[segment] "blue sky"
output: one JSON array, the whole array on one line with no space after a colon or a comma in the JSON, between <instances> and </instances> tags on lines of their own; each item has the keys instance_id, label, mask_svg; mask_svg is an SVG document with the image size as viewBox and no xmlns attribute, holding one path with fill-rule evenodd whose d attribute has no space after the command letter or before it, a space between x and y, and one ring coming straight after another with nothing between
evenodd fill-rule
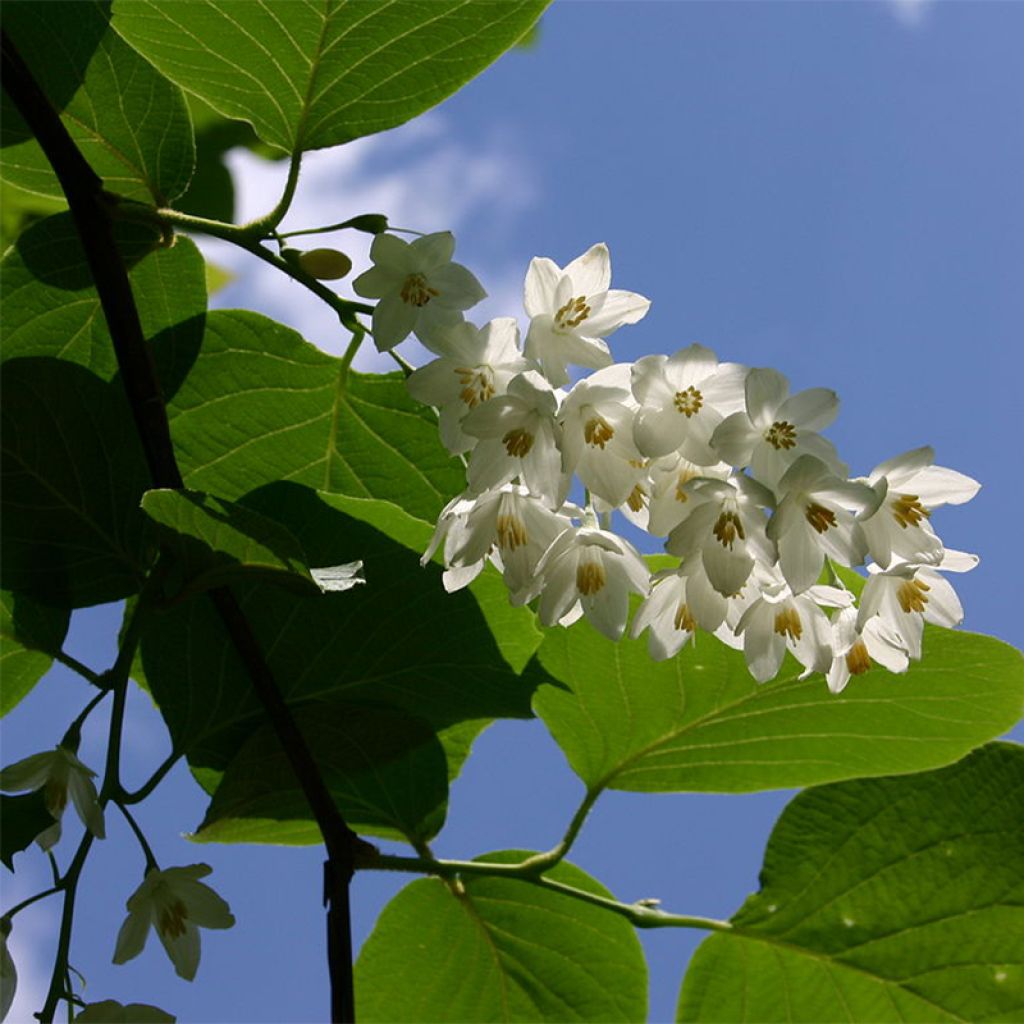
<instances>
[{"instance_id":1,"label":"blue sky","mask_svg":"<svg viewBox=\"0 0 1024 1024\"><path fill-rule=\"evenodd\" d=\"M518 295L528 259L545 254L563 264L598 240L611 246L615 286L642 292L654 301L647 319L610 339L617 358L627 360L701 341L725 360L780 368L796 387L833 386L844 403L830 435L857 473L903 450L931 442L939 461L981 479L984 488L970 505L935 517L947 544L980 553L981 566L956 582L967 612L966 627L1021 644L1016 588L1022 562L1013 529L1021 499L1019 398L1024 332L1024 201L1021 197L1024 5L1004 3L557 3L545 18L538 46L511 54L426 120L373 140L310 158L291 226L310 226L373 210L419 230L455 229L458 259L474 268L492 295L483 315L520 315ZM203 795L180 767L139 811L161 863L211 862L211 883L230 901L240 923L231 933L206 933L198 979L180 983L155 940L140 959L118 969L109 964L126 897L141 877L141 860L124 825L110 812L110 836L91 860L77 926L74 965L89 977L89 997L151 1001L190 1021L322 1020L327 1006L317 850L195 847L180 837L202 818ZM764 841L788 794L642 796L611 793L602 798L572 857L624 899L655 896L678 912L728 916L755 887ZM540 722L510 722L485 732L452 795L448 826L435 845L438 854L462 857L507 846L546 848L556 841L581 792ZM84 684L57 670L7 719L4 763L53 744L84 699ZM268 282L252 264L214 247L210 252L240 275L219 301L265 309L328 348L338 345L331 325L290 282ZM46 903L18 917L12 942L26 994L10 1019L23 1020L37 1007L57 907ZM670 1020L687 956L702 936L666 930L643 936L651 968L651 1020ZM141 780L167 747L162 727L143 695L134 695L127 761ZM112 662L111 609L77 614L68 648L97 669ZM243 215L271 206L278 170L240 154ZM357 939L363 938L399 878L360 875L355 888ZM45 862L24 853L3 880L5 906L45 884ZM97 764L102 720L82 746L86 762Z\"/></svg>"}]
</instances>

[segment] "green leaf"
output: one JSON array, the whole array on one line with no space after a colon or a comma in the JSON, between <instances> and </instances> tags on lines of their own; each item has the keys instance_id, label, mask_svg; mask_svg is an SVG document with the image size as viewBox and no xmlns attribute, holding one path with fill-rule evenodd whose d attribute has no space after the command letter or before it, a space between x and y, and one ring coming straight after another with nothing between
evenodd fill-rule
<instances>
[{"instance_id":1,"label":"green leaf","mask_svg":"<svg viewBox=\"0 0 1024 1024\"><path fill-rule=\"evenodd\" d=\"M486 573L468 590L449 595L443 591L438 565L419 566L419 557L432 529L387 503L315 492L283 481L245 497L244 506L283 524L295 535L312 564L326 565L363 560L367 584L344 593L304 597L256 583L234 588L288 702L298 705L316 699L386 704L427 720L435 731L465 720L499 716L528 716L532 684L519 675L540 638L528 609L510 607L498 573ZM145 676L178 747L186 752L193 767L223 770L244 740L263 720L247 677L209 603L197 600L184 603L157 617L142 643Z\"/></svg>"},{"instance_id":2,"label":"green leaf","mask_svg":"<svg viewBox=\"0 0 1024 1024\"><path fill-rule=\"evenodd\" d=\"M136 200L165 205L185 190L195 161L191 124L182 92L110 29L110 4L91 1L37 3L33 0L4 0L4 27L78 146L108 190ZM4 92L2 113L3 177L10 185L45 196L63 199L63 192L44 154Z\"/></svg>"},{"instance_id":3,"label":"green leaf","mask_svg":"<svg viewBox=\"0 0 1024 1024\"><path fill-rule=\"evenodd\" d=\"M431 840L444 824L448 787L445 753L432 729L425 722L391 708L352 704L317 702L296 708L295 719L347 824L360 833L416 842ZM272 728L263 725L251 735L228 765L194 841L251 842L289 844L322 843L322 838L301 788Z\"/></svg>"},{"instance_id":4,"label":"green leaf","mask_svg":"<svg viewBox=\"0 0 1024 1024\"><path fill-rule=\"evenodd\" d=\"M0 674L3 684L0 694L0 716L7 715L35 685L51 667L54 653L60 652L69 625L70 613L67 609L40 604L24 594L0 590Z\"/></svg>"},{"instance_id":5,"label":"green leaf","mask_svg":"<svg viewBox=\"0 0 1024 1024\"><path fill-rule=\"evenodd\" d=\"M24 192L0 180L0 251L5 252L31 224L46 216L66 208L66 204L62 201Z\"/></svg>"},{"instance_id":6,"label":"green leaf","mask_svg":"<svg viewBox=\"0 0 1024 1024\"><path fill-rule=\"evenodd\" d=\"M913 772L947 764L1015 725L1024 709L1024 666L1020 653L994 638L926 626L923 660L901 676L876 668L854 679L840 695L830 694L820 674L799 680L800 666L788 657L776 681L760 685L748 674L743 655L704 633L672 660L652 662L642 641L609 642L583 621L567 630L548 631L537 656L538 665L556 684L540 688L533 704L587 787L645 791L699 791L736 792L811 785L852 777Z\"/></svg>"},{"instance_id":7,"label":"green leaf","mask_svg":"<svg viewBox=\"0 0 1024 1024\"><path fill-rule=\"evenodd\" d=\"M436 416L408 396L402 374L375 375L347 371L340 359L321 352L294 331L258 314L240 311L214 311L207 316L202 352L168 407L172 434L186 486L231 500L282 478L330 492L392 501L413 516L433 522L444 505L465 487L464 468L445 451L438 438Z\"/></svg>"},{"instance_id":8,"label":"green leaf","mask_svg":"<svg viewBox=\"0 0 1024 1024\"><path fill-rule=\"evenodd\" d=\"M639 1021L646 1019L647 973L641 946L629 922L603 909L519 880L465 874L458 894L446 883L433 878L412 882L386 906L360 954L355 968L357 1015L364 1022ZM609 898L607 889L574 865L564 861L547 874L551 879ZM476 858L489 863L515 863L528 856L524 851L505 851Z\"/></svg>"},{"instance_id":9,"label":"green leaf","mask_svg":"<svg viewBox=\"0 0 1024 1024\"><path fill-rule=\"evenodd\" d=\"M166 588L180 598L234 582L262 579L305 593L321 592L309 573L301 545L287 529L275 521L237 504L197 492L158 489L146 492L140 506L153 524L155 537L176 556Z\"/></svg>"},{"instance_id":10,"label":"green leaf","mask_svg":"<svg viewBox=\"0 0 1024 1024\"><path fill-rule=\"evenodd\" d=\"M54 824L54 819L46 808L42 790L15 796L0 795L0 860L9 870L14 871L13 858L15 854L28 848L39 834Z\"/></svg>"},{"instance_id":11,"label":"green leaf","mask_svg":"<svg viewBox=\"0 0 1024 1024\"><path fill-rule=\"evenodd\" d=\"M78 607L120 599L138 591L146 566L142 515L137 506L148 482L148 472L119 381L107 384L81 366L58 359L41 357L9 360L0 367L0 420L2 428L2 499L0 570L5 588L21 591L46 603Z\"/></svg>"},{"instance_id":12,"label":"green leaf","mask_svg":"<svg viewBox=\"0 0 1024 1024\"><path fill-rule=\"evenodd\" d=\"M107 381L117 372L117 363L101 305L71 215L59 214L38 222L26 230L0 264L0 287L5 325L4 360L25 356L54 356L80 364ZM119 221L116 226L120 254L125 260L145 336L156 343L157 362L165 396L173 394L199 350L202 339L206 296L203 258L191 240L179 236L171 249L157 247L158 237L151 228Z\"/></svg>"},{"instance_id":13,"label":"green leaf","mask_svg":"<svg viewBox=\"0 0 1024 1024\"><path fill-rule=\"evenodd\" d=\"M527 32L546 5L546 0L445 0L354 3L343 0L275 0L226 6L216 0L117 0L113 22L118 32L173 80L227 116L250 121L261 139L289 153L331 146L399 125L437 104L483 70Z\"/></svg>"},{"instance_id":14,"label":"green leaf","mask_svg":"<svg viewBox=\"0 0 1024 1024\"><path fill-rule=\"evenodd\" d=\"M732 921L733 930L710 936L693 958L681 991L678 1020L693 1022L775 1021L810 1022L950 1022L1017 1021L1024 1009L1024 747L1001 743L983 748L957 764L941 770L904 777L853 781L812 789L792 801L776 824L766 851L761 891L748 899Z\"/></svg>"}]
</instances>

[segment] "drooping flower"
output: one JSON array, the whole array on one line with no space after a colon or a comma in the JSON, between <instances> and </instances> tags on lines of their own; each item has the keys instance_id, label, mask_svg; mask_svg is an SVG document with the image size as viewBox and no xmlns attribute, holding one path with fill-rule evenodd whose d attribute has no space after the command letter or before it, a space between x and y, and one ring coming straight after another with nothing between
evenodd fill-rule
<instances>
[{"instance_id":1,"label":"drooping flower","mask_svg":"<svg viewBox=\"0 0 1024 1024\"><path fill-rule=\"evenodd\" d=\"M881 502L872 514L861 519L858 524L870 556L883 569L888 567L893 557L912 563L937 563L942 560L943 544L929 523L932 510L946 504L963 504L975 496L981 486L977 481L954 470L933 465L934 450L926 446L899 455L876 466L866 480L878 493Z\"/></svg>"},{"instance_id":2,"label":"drooping flower","mask_svg":"<svg viewBox=\"0 0 1024 1024\"><path fill-rule=\"evenodd\" d=\"M632 292L609 289L611 274L609 250L604 243L598 243L563 269L548 258L536 257L531 262L525 279L524 306L531 319L524 348L525 355L537 362L552 385L561 386L569 382L566 366L571 364L598 369L611 364L612 360L605 338L620 326L637 322L645 315L650 305L650 300Z\"/></svg>"},{"instance_id":3,"label":"drooping flower","mask_svg":"<svg viewBox=\"0 0 1024 1024\"><path fill-rule=\"evenodd\" d=\"M737 467L749 466L756 479L773 488L790 465L803 454L815 455L838 476L847 477L847 466L840 461L833 445L817 433L832 422L838 412L838 398L834 391L822 388L808 389L790 397L788 381L781 373L771 369L754 369L749 371L745 386L746 408L727 417L715 430L711 442L719 457Z\"/></svg>"},{"instance_id":4,"label":"drooping flower","mask_svg":"<svg viewBox=\"0 0 1024 1024\"><path fill-rule=\"evenodd\" d=\"M857 609L851 605L838 610L832 621L832 639L833 663L826 674L827 685L832 693L840 693L853 675L863 674L876 662L895 674L905 672L910 662L901 638L889 624L880 616L869 618L862 631L857 628Z\"/></svg>"},{"instance_id":5,"label":"drooping flower","mask_svg":"<svg viewBox=\"0 0 1024 1024\"><path fill-rule=\"evenodd\" d=\"M93 780L97 775L79 760L75 753L59 744L54 750L31 755L3 769L0 773L0 789L11 792L42 790L46 807L55 820L55 824L41 833L37 840L44 849L49 849L60 839L61 821L69 796L80 819L93 835L101 839L105 836L104 816Z\"/></svg>"},{"instance_id":6,"label":"drooping flower","mask_svg":"<svg viewBox=\"0 0 1024 1024\"><path fill-rule=\"evenodd\" d=\"M211 873L212 868L204 863L161 870L153 867L127 902L128 915L119 932L113 959L114 964L125 963L143 951L151 924L155 929L178 975L186 980L194 979L200 958L200 941L199 928L224 929L234 926L235 920L226 902L209 887L197 880Z\"/></svg>"},{"instance_id":7,"label":"drooping flower","mask_svg":"<svg viewBox=\"0 0 1024 1024\"><path fill-rule=\"evenodd\" d=\"M473 274L465 267L451 261L456 241L450 232L439 232L422 236L409 243L393 235L377 234L371 246L370 255L375 265L354 280L353 288L358 295L379 300L372 316L374 342L380 352L390 350L414 331L427 335L438 326L461 322L463 312L485 297L486 293Z\"/></svg>"},{"instance_id":8,"label":"drooping flower","mask_svg":"<svg viewBox=\"0 0 1024 1024\"><path fill-rule=\"evenodd\" d=\"M721 459L710 446L711 435L725 417L743 409L745 404L744 387L747 368L736 364L720 364L711 349L695 344L670 356L654 355L643 357L633 365L631 386L633 394L640 407L634 426L634 438L638 447L645 455L656 457L676 452L698 465L714 465Z\"/></svg>"},{"instance_id":9,"label":"drooping flower","mask_svg":"<svg viewBox=\"0 0 1024 1024\"><path fill-rule=\"evenodd\" d=\"M674 453L648 461L645 479L638 483L621 508L622 513L629 521L656 537L665 537L684 520L698 503L693 501L686 485L697 477L725 480L730 476L731 468L723 462L710 466L700 466Z\"/></svg>"}]
</instances>

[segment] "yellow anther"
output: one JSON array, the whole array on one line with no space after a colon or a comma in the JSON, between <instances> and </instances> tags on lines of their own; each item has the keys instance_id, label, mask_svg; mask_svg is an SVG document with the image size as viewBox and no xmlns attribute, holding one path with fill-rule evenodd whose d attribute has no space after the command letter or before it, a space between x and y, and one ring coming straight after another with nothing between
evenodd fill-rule
<instances>
[{"instance_id":1,"label":"yellow anther","mask_svg":"<svg viewBox=\"0 0 1024 1024\"><path fill-rule=\"evenodd\" d=\"M871 666L871 659L868 653L866 646L862 640L858 640L850 649L845 656L847 668L852 675L859 675L869 670Z\"/></svg>"},{"instance_id":2,"label":"yellow anther","mask_svg":"<svg viewBox=\"0 0 1024 1024\"><path fill-rule=\"evenodd\" d=\"M606 444L614 435L614 429L603 417L594 416L584 424L584 439L589 444L604 449Z\"/></svg>"},{"instance_id":3,"label":"yellow anther","mask_svg":"<svg viewBox=\"0 0 1024 1024\"><path fill-rule=\"evenodd\" d=\"M682 502L688 501L688 495L685 490L685 486L689 481L697 476L696 470L683 470L678 473L675 491L675 500Z\"/></svg>"},{"instance_id":4,"label":"yellow anther","mask_svg":"<svg viewBox=\"0 0 1024 1024\"><path fill-rule=\"evenodd\" d=\"M691 386L683 391L677 392L674 397L674 404L677 411L683 414L688 418L700 411L704 403L702 394L696 387Z\"/></svg>"},{"instance_id":5,"label":"yellow anther","mask_svg":"<svg viewBox=\"0 0 1024 1024\"><path fill-rule=\"evenodd\" d=\"M167 938L175 939L185 934L186 928L185 922L188 916L186 907L181 900L176 900L172 903L166 904L161 908L157 925L159 932Z\"/></svg>"},{"instance_id":6,"label":"yellow anther","mask_svg":"<svg viewBox=\"0 0 1024 1024\"><path fill-rule=\"evenodd\" d=\"M794 607L787 606L775 614L774 627L775 633L785 636L794 641L800 640L802 633L802 623L798 613Z\"/></svg>"},{"instance_id":7,"label":"yellow anther","mask_svg":"<svg viewBox=\"0 0 1024 1024\"><path fill-rule=\"evenodd\" d=\"M426 279L422 274L416 273L407 277L400 291L400 297L405 304L422 307L426 305L432 297L436 297L440 294L438 290L428 285Z\"/></svg>"},{"instance_id":8,"label":"yellow anther","mask_svg":"<svg viewBox=\"0 0 1024 1024\"><path fill-rule=\"evenodd\" d=\"M488 368L479 368L457 367L454 372L458 375L463 386L459 396L470 409L474 408L494 395L495 391L492 374Z\"/></svg>"},{"instance_id":9,"label":"yellow anther","mask_svg":"<svg viewBox=\"0 0 1024 1024\"><path fill-rule=\"evenodd\" d=\"M519 547L527 544L529 539L526 527L522 520L513 515L498 515L496 522L496 528L499 547L504 550L512 551Z\"/></svg>"},{"instance_id":10,"label":"yellow anther","mask_svg":"<svg viewBox=\"0 0 1024 1024\"><path fill-rule=\"evenodd\" d=\"M823 506L816 503L810 503L805 510L805 517L812 527L820 534L825 532L830 528L836 526L836 516L834 512Z\"/></svg>"},{"instance_id":11,"label":"yellow anther","mask_svg":"<svg viewBox=\"0 0 1024 1024\"><path fill-rule=\"evenodd\" d=\"M674 624L677 630L693 633L696 629L697 625L686 602L680 602L675 613Z\"/></svg>"},{"instance_id":12,"label":"yellow anther","mask_svg":"<svg viewBox=\"0 0 1024 1024\"><path fill-rule=\"evenodd\" d=\"M635 512L639 512L643 507L646 493L640 485L636 485L630 493L627 499L627 503L630 509Z\"/></svg>"},{"instance_id":13,"label":"yellow anther","mask_svg":"<svg viewBox=\"0 0 1024 1024\"><path fill-rule=\"evenodd\" d=\"M577 568L576 581L577 591L584 596L590 596L597 593L605 586L606 578L604 567L600 560L592 561L588 560L580 563Z\"/></svg>"},{"instance_id":14,"label":"yellow anther","mask_svg":"<svg viewBox=\"0 0 1024 1024\"><path fill-rule=\"evenodd\" d=\"M776 421L765 433L763 438L777 450L794 448L796 444L796 427L785 421Z\"/></svg>"},{"instance_id":15,"label":"yellow anther","mask_svg":"<svg viewBox=\"0 0 1024 1024\"><path fill-rule=\"evenodd\" d=\"M731 550L734 542L737 537L741 540L745 540L745 533L738 512L726 511L720 515L713 528L713 534L723 546Z\"/></svg>"},{"instance_id":16,"label":"yellow anther","mask_svg":"<svg viewBox=\"0 0 1024 1024\"><path fill-rule=\"evenodd\" d=\"M915 578L902 582L897 590L897 598L901 608L905 613L916 612L923 612L928 601L926 594L931 588L919 580Z\"/></svg>"},{"instance_id":17,"label":"yellow anther","mask_svg":"<svg viewBox=\"0 0 1024 1024\"><path fill-rule=\"evenodd\" d=\"M918 496L907 494L900 494L892 504L892 514L898 524L903 528L911 525L915 526L924 518L930 518L930 511L924 508Z\"/></svg>"},{"instance_id":18,"label":"yellow anther","mask_svg":"<svg viewBox=\"0 0 1024 1024\"><path fill-rule=\"evenodd\" d=\"M587 305L585 296L572 298L558 310L554 318L556 326L564 330L576 329L590 314L592 309Z\"/></svg>"},{"instance_id":19,"label":"yellow anther","mask_svg":"<svg viewBox=\"0 0 1024 1024\"><path fill-rule=\"evenodd\" d=\"M509 455L513 457L524 458L530 451L534 443L534 435L522 428L516 428L509 431L503 436L502 441Z\"/></svg>"}]
</instances>

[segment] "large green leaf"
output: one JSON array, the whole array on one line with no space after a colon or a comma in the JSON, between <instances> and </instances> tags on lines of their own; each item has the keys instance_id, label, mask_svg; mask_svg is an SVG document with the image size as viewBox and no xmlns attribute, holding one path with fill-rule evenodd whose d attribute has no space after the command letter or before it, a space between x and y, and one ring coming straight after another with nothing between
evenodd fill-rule
<instances>
[{"instance_id":1,"label":"large green leaf","mask_svg":"<svg viewBox=\"0 0 1024 1024\"><path fill-rule=\"evenodd\" d=\"M646 1017L647 971L639 941L627 920L596 907L524 882L505 878L465 875L458 890L436 878L412 882L384 908L356 963L356 998L358 1019L367 1022L643 1021ZM606 889L574 865L564 862L548 873L553 879L608 898ZM491 863L513 863L527 856L523 851L507 851L476 858Z\"/></svg>"},{"instance_id":2,"label":"large green leaf","mask_svg":"<svg viewBox=\"0 0 1024 1024\"><path fill-rule=\"evenodd\" d=\"M996 743L945 769L906 777L852 781L813 789L798 796L780 817L767 847L760 892L750 897L732 920L734 931L714 934L701 945L692 961L680 995L678 1020L698 1022L780 1021L799 1022L953 1022L1020 1021L1024 1010L1024 747Z\"/></svg>"},{"instance_id":3,"label":"large green leaf","mask_svg":"<svg viewBox=\"0 0 1024 1024\"><path fill-rule=\"evenodd\" d=\"M4 586L50 603L78 607L120 599L137 591L146 567L142 515L137 506L148 481L148 471L120 383L107 384L79 364L46 357L30 357L5 361L0 369L0 415L2 419L2 544L0 560Z\"/></svg>"},{"instance_id":4,"label":"large green leaf","mask_svg":"<svg viewBox=\"0 0 1024 1024\"><path fill-rule=\"evenodd\" d=\"M435 415L409 398L401 374L378 375L347 372L339 359L321 352L292 330L256 313L219 310L208 315L202 353L169 407L173 439L187 487L232 500L281 478L331 492L392 501L417 518L434 521L444 504L465 487L464 468L440 445Z\"/></svg>"},{"instance_id":5,"label":"large green leaf","mask_svg":"<svg viewBox=\"0 0 1024 1024\"><path fill-rule=\"evenodd\" d=\"M4 320L4 360L24 356L52 356L78 363L108 381L116 374L117 364L106 322L72 218L61 213L38 222L26 230L0 263L0 288ZM206 295L203 259L192 241L179 236L171 249L159 247L159 238L152 229L119 221L117 227L119 250L126 263L145 336L155 343L164 394L171 395L195 358L202 340Z\"/></svg>"},{"instance_id":6,"label":"large green leaf","mask_svg":"<svg viewBox=\"0 0 1024 1024\"><path fill-rule=\"evenodd\" d=\"M926 626L923 660L899 677L877 668L855 678L841 695L830 694L821 675L799 680L800 667L789 657L776 681L760 685L748 674L742 654L703 634L673 660L652 662L642 641L609 642L583 621L567 630L549 631L537 655L538 664L557 684L540 688L533 704L587 787L648 791L705 791L734 792L812 785L846 778L919 771L949 763L1016 724L1024 710L1024 663L1019 652L994 638Z\"/></svg>"},{"instance_id":7,"label":"large green leaf","mask_svg":"<svg viewBox=\"0 0 1024 1024\"><path fill-rule=\"evenodd\" d=\"M69 609L40 604L24 594L0 591L0 673L3 683L0 693L0 716L5 715L27 694L51 667L54 654L60 651L69 625L70 616Z\"/></svg>"},{"instance_id":8,"label":"large green leaf","mask_svg":"<svg viewBox=\"0 0 1024 1024\"><path fill-rule=\"evenodd\" d=\"M164 205L184 191L193 170L194 148L191 125L182 92L110 29L110 4L86 0L39 3L34 0L5 0L3 7L4 27L60 116L76 144L110 191L138 200ZM63 193L49 163L5 93L2 113L3 177L9 183L30 192L62 199Z\"/></svg>"},{"instance_id":9,"label":"large green leaf","mask_svg":"<svg viewBox=\"0 0 1024 1024\"><path fill-rule=\"evenodd\" d=\"M339 703L318 702L295 709L295 719L347 824L360 833L413 842L429 841L444 824L448 787L445 752L428 724L393 708ZM322 842L322 836L277 737L268 725L253 733L229 763L198 832L192 838L198 841L303 844Z\"/></svg>"},{"instance_id":10,"label":"large green leaf","mask_svg":"<svg viewBox=\"0 0 1024 1024\"><path fill-rule=\"evenodd\" d=\"M171 78L226 116L248 120L263 140L289 153L331 146L399 125L441 101L485 68L529 30L548 0L394 0L372 3L349 0L278 0L226 5L216 0L118 0L114 6L114 24L118 32Z\"/></svg>"},{"instance_id":11,"label":"large green leaf","mask_svg":"<svg viewBox=\"0 0 1024 1024\"><path fill-rule=\"evenodd\" d=\"M443 590L438 565L419 566L419 555L429 538L431 527L385 502L318 493L284 481L245 497L244 505L287 526L315 566L363 560L367 584L345 593L305 597L262 584L234 587L287 700L297 705L316 699L383 703L427 720L435 730L470 719L500 716L528 716L532 683L520 675L540 638L529 609L510 607L500 575L486 572L468 590L447 596ZM245 673L208 601L192 600L163 613L142 640L145 676L179 748L187 752L193 767L223 771L244 738L263 721Z\"/></svg>"}]
</instances>

